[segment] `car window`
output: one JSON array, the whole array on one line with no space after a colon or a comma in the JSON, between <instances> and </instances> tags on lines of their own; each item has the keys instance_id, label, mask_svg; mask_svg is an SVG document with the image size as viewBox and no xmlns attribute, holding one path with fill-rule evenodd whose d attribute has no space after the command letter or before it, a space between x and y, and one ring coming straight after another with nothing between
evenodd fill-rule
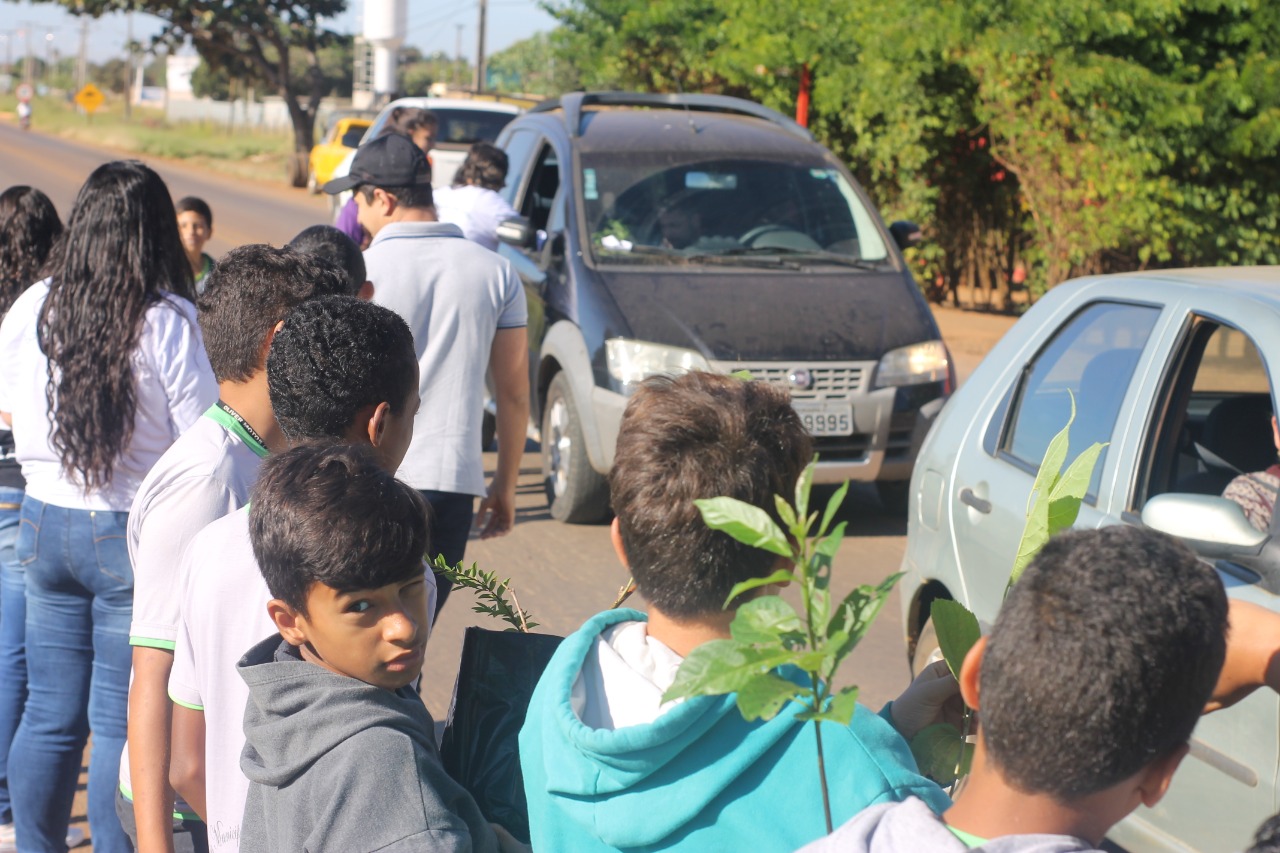
<instances>
[{"instance_id":1,"label":"car window","mask_svg":"<svg viewBox=\"0 0 1280 853\"><path fill-rule=\"evenodd\" d=\"M560 184L560 172L558 160L554 147L547 143L542 149L533 168L528 187L523 199L519 212L530 220L531 226L536 230L546 230L551 212Z\"/></svg>"},{"instance_id":2,"label":"car window","mask_svg":"<svg viewBox=\"0 0 1280 853\"><path fill-rule=\"evenodd\" d=\"M1068 422L1073 394L1078 412L1070 432L1069 460L1095 442L1109 442L1142 351L1160 313L1157 307L1099 301L1084 308L1069 320L1027 366L1014 395L1011 415L1000 450L1031 467L1038 467L1053 436ZM1095 467L1089 492L1096 492L1105 459L1106 450Z\"/></svg>"},{"instance_id":3,"label":"car window","mask_svg":"<svg viewBox=\"0 0 1280 853\"><path fill-rule=\"evenodd\" d=\"M438 121L436 145L469 145L478 141L494 142L505 126L516 117L511 113L459 108L429 108ZM364 139L369 140L376 139L383 129L393 108L388 107L378 116Z\"/></svg>"},{"instance_id":4,"label":"car window","mask_svg":"<svg viewBox=\"0 0 1280 853\"><path fill-rule=\"evenodd\" d=\"M509 158L509 167L505 186L499 191L503 198L514 207L517 207L516 195L519 191L535 146L538 141L537 133L528 129L515 129L502 147Z\"/></svg>"},{"instance_id":5,"label":"car window","mask_svg":"<svg viewBox=\"0 0 1280 853\"><path fill-rule=\"evenodd\" d=\"M1192 390L1192 394L1259 393L1270 394L1270 383L1260 352L1251 339L1241 331L1226 325L1217 327L1210 336L1197 369Z\"/></svg>"},{"instance_id":6,"label":"car window","mask_svg":"<svg viewBox=\"0 0 1280 853\"><path fill-rule=\"evenodd\" d=\"M364 126L357 125L349 128L342 136L341 143L344 147L353 148L358 147L364 135L367 128Z\"/></svg>"}]
</instances>

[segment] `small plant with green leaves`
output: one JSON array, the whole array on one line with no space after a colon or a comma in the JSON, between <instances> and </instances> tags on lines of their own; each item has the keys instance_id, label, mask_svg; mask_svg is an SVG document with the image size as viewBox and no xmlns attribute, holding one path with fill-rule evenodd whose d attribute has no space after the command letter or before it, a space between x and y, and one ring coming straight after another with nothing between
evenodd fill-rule
<instances>
[{"instance_id":1,"label":"small plant with green leaves","mask_svg":"<svg viewBox=\"0 0 1280 853\"><path fill-rule=\"evenodd\" d=\"M1068 422L1049 443L1028 497L1026 520L1013 566L1004 591L1006 596L1026 568L1052 536L1074 524L1089 486L1095 466L1105 444L1096 442L1079 454L1064 471L1071 427L1077 415L1074 396L1070 392L1071 412ZM939 723L924 729L912 739L911 749L922 772L944 785L951 785L968 773L973 751L969 738L974 712L966 706L960 728L948 723ZM932 603L930 613L942 655L957 680L965 657L982 634L976 615L960 603L949 599L937 599Z\"/></svg>"},{"instance_id":2,"label":"small plant with green leaves","mask_svg":"<svg viewBox=\"0 0 1280 853\"><path fill-rule=\"evenodd\" d=\"M509 578L499 581L495 572L487 572L478 568L476 562L467 567L460 563L452 567L442 555L438 555L431 564L435 570L449 579L455 587L471 589L477 598L472 607L475 612L489 615L507 622L509 626L506 630L527 633L539 625L519 603Z\"/></svg>"},{"instance_id":3,"label":"small plant with green leaves","mask_svg":"<svg viewBox=\"0 0 1280 853\"><path fill-rule=\"evenodd\" d=\"M831 680L841 662L863 638L901 574L895 574L877 586L861 585L841 600L834 602L830 588L832 561L844 537L846 522L831 525L848 491L847 482L833 494L821 516L809 506L815 464L808 465L795 487L794 505L776 495L776 508L785 530L763 509L726 496L695 501L706 525L743 543L770 552L792 564L795 569L781 568L767 576L744 581L733 588L724 607L738 606L730 627L731 638L710 641L694 649L683 662L663 702L696 696L734 694L738 709L746 720L770 720L792 701L803 707L795 719L812 722L817 748L817 767L828 834L833 828L823 754L821 722L849 726L856 707L858 687L834 688ZM800 613L776 594L760 594L743 601L745 594L791 582L797 583L802 601Z\"/></svg>"}]
</instances>

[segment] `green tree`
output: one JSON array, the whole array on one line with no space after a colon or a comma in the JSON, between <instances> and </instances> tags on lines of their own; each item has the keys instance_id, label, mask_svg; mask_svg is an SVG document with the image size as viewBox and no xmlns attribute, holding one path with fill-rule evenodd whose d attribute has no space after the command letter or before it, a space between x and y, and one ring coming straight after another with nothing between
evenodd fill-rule
<instances>
[{"instance_id":1,"label":"green tree","mask_svg":"<svg viewBox=\"0 0 1280 853\"><path fill-rule=\"evenodd\" d=\"M487 66L491 87L499 91L516 92L552 96L563 92L576 90L580 87L577 69L560 55L549 34L542 32L513 44L489 58Z\"/></svg>"}]
</instances>

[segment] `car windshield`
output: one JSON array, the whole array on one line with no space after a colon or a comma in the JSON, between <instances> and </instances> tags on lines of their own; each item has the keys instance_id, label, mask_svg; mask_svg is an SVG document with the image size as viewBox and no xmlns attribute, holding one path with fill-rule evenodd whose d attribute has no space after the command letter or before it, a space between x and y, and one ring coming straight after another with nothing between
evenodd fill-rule
<instances>
[{"instance_id":1,"label":"car windshield","mask_svg":"<svg viewBox=\"0 0 1280 853\"><path fill-rule=\"evenodd\" d=\"M811 165L728 157L681 162L671 153L621 156L613 152L587 152L582 157L581 189L595 259L603 264L680 263L748 264L771 260L793 267L797 263L829 263L853 266L873 265L887 259L888 250L871 214L840 170L823 164Z\"/></svg>"},{"instance_id":2,"label":"car windshield","mask_svg":"<svg viewBox=\"0 0 1280 853\"><path fill-rule=\"evenodd\" d=\"M497 111L442 107L429 109L439 121L435 145L470 145L478 141L494 142L502 130L516 116L511 113ZM374 140L382 130L390 113L390 108L379 115L365 139Z\"/></svg>"}]
</instances>

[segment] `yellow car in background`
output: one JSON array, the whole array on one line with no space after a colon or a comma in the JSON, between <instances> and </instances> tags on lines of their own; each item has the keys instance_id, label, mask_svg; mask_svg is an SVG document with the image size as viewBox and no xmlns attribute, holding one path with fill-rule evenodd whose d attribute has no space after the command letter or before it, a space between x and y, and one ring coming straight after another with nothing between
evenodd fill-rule
<instances>
[{"instance_id":1,"label":"yellow car in background","mask_svg":"<svg viewBox=\"0 0 1280 853\"><path fill-rule=\"evenodd\" d=\"M313 147L310 153L307 186L311 194L319 193L324 184L332 178L334 170L352 150L356 148L373 122L370 118L344 117L335 120L326 133L322 141Z\"/></svg>"}]
</instances>

